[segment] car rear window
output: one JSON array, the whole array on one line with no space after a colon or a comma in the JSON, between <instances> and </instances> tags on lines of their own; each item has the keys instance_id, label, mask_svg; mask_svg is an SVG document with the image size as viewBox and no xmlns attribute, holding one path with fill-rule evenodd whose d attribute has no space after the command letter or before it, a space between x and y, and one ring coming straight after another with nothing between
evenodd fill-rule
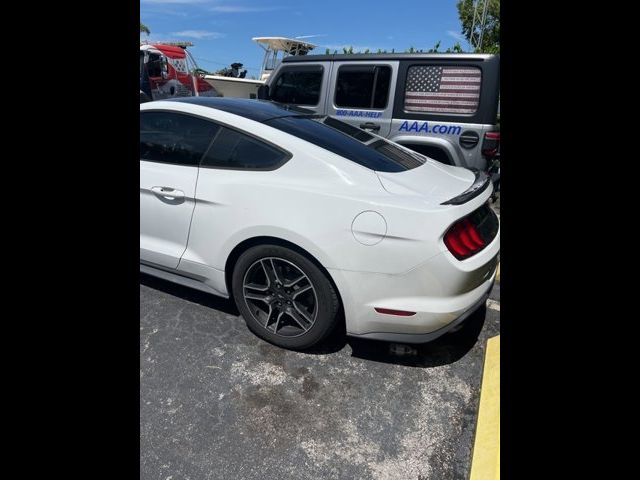
<instances>
[{"instance_id":1,"label":"car rear window","mask_svg":"<svg viewBox=\"0 0 640 480\"><path fill-rule=\"evenodd\" d=\"M264 122L268 125L307 141L348 159L371 170L390 173L405 171L419 166L425 163L425 157L419 154L401 148L392 143L368 133L351 125L327 116L289 116L272 119Z\"/></svg>"}]
</instances>

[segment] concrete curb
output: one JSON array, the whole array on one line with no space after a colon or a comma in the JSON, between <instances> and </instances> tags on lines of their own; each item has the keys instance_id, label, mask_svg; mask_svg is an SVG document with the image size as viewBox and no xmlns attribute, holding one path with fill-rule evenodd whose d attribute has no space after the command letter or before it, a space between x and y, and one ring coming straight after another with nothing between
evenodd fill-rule
<instances>
[{"instance_id":1,"label":"concrete curb","mask_svg":"<svg viewBox=\"0 0 640 480\"><path fill-rule=\"evenodd\" d=\"M480 403L471 470L469 480L499 480L500 476L500 336L489 338L487 342Z\"/></svg>"}]
</instances>

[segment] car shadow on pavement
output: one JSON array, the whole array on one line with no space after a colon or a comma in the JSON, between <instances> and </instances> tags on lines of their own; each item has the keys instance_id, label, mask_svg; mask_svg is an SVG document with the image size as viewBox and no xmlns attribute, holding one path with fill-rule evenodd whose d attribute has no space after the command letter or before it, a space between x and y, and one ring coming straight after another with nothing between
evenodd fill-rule
<instances>
[{"instance_id":1,"label":"car shadow on pavement","mask_svg":"<svg viewBox=\"0 0 640 480\"><path fill-rule=\"evenodd\" d=\"M408 345L354 338L348 338L347 341L352 350L352 356L372 361L422 368L431 368L454 363L464 357L474 346L477 342L485 322L486 314L486 307L481 307L464 322L464 326L456 332L448 333L429 343L418 345Z\"/></svg>"},{"instance_id":2,"label":"car shadow on pavement","mask_svg":"<svg viewBox=\"0 0 640 480\"><path fill-rule=\"evenodd\" d=\"M351 356L365 360L421 368L431 368L454 363L466 355L476 344L485 322L486 307L482 307L472 314L464 323L463 327L458 331L446 334L430 343L419 345L409 345L347 337L344 322L340 322L327 339L320 344L302 352L311 355L328 355L341 351L348 345L351 350ZM140 272L140 283L146 286L203 306L235 316L240 315L233 301L148 275Z\"/></svg>"},{"instance_id":3,"label":"car shadow on pavement","mask_svg":"<svg viewBox=\"0 0 640 480\"><path fill-rule=\"evenodd\" d=\"M418 345L397 344L389 342L347 337L343 322L339 323L340 327L335 329L329 337L319 345L306 350L302 353L316 355L323 355L330 354L340 351L348 345L351 349L351 356L365 360L413 367L426 368L436 367L453 363L464 357L474 346L477 342L484 325L487 311L485 305L471 315L464 323L462 328L455 332L446 334L439 338L429 343Z\"/></svg>"}]
</instances>

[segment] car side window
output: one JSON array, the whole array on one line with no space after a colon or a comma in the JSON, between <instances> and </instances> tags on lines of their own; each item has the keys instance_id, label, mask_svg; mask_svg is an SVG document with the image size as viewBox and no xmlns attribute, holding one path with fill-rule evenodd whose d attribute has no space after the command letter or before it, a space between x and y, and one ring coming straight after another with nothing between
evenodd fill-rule
<instances>
[{"instance_id":1,"label":"car side window","mask_svg":"<svg viewBox=\"0 0 640 480\"><path fill-rule=\"evenodd\" d=\"M211 147L201 162L202 167L226 169L267 170L272 170L279 167L289 158L289 154L273 146L230 128L222 127Z\"/></svg>"},{"instance_id":2,"label":"car side window","mask_svg":"<svg viewBox=\"0 0 640 480\"><path fill-rule=\"evenodd\" d=\"M201 159L220 127L216 124L206 120L189 115L179 113L159 111L140 112L140 160L189 166L198 166Z\"/></svg>"},{"instance_id":3,"label":"car side window","mask_svg":"<svg viewBox=\"0 0 640 480\"><path fill-rule=\"evenodd\" d=\"M389 89L391 77L391 68L387 66L349 66L341 66L338 71L336 86L335 105L338 107L371 109L381 109L386 108L389 94Z\"/></svg>"},{"instance_id":4,"label":"car side window","mask_svg":"<svg viewBox=\"0 0 640 480\"><path fill-rule=\"evenodd\" d=\"M270 95L272 100L282 103L301 105L314 106L319 103L324 68L320 66L304 67L284 69L279 75L271 87Z\"/></svg>"},{"instance_id":5,"label":"car side window","mask_svg":"<svg viewBox=\"0 0 640 480\"><path fill-rule=\"evenodd\" d=\"M409 112L444 114L463 114L470 115L476 113L479 103L482 77L480 68L475 67L448 65L415 65L408 68L405 89L404 111Z\"/></svg>"}]
</instances>

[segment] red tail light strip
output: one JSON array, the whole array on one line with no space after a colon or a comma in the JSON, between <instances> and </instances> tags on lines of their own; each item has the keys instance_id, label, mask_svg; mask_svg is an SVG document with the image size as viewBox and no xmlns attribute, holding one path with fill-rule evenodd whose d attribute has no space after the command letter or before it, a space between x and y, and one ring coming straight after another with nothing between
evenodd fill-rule
<instances>
[{"instance_id":1,"label":"red tail light strip","mask_svg":"<svg viewBox=\"0 0 640 480\"><path fill-rule=\"evenodd\" d=\"M397 310L392 309L382 308L375 307L375 311L382 314L401 316L412 316L416 314L416 312Z\"/></svg>"}]
</instances>

